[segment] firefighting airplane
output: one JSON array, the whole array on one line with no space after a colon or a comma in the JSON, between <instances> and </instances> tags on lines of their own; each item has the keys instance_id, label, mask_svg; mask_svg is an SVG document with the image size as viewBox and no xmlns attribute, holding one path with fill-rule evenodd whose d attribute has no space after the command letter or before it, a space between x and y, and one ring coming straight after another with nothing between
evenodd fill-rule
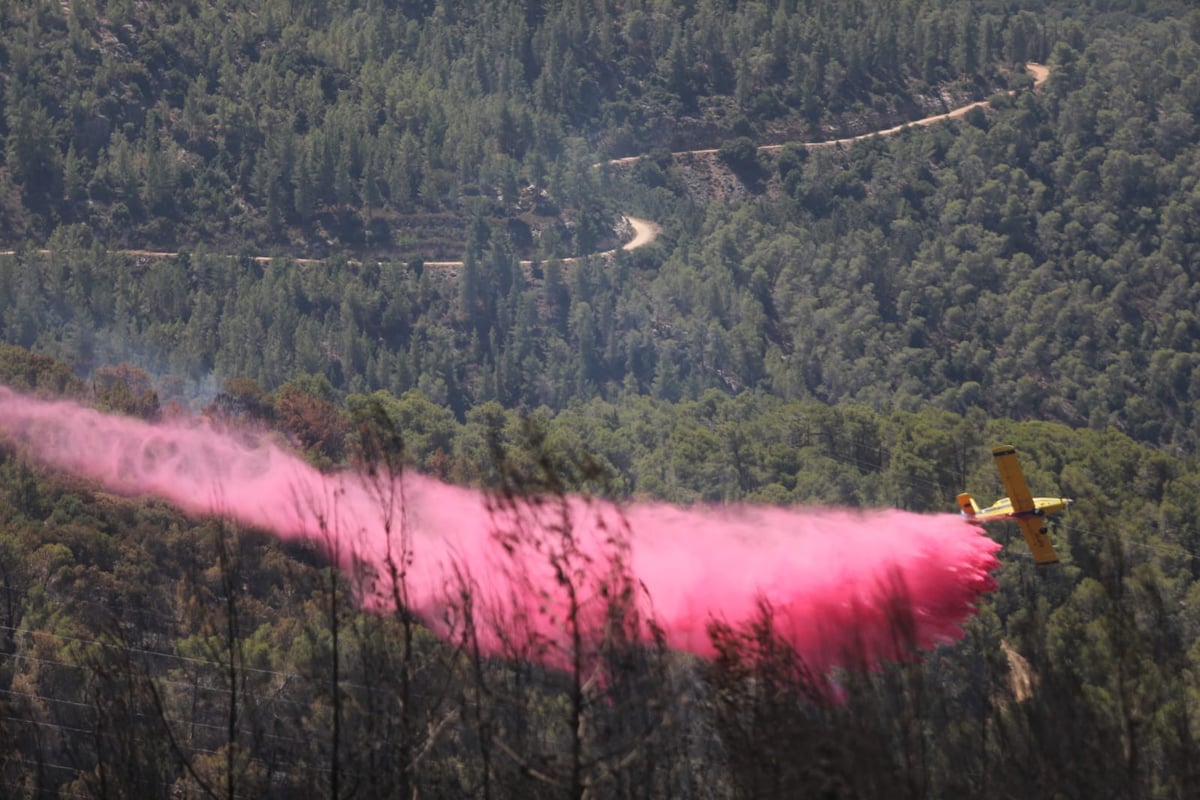
<instances>
[{"instance_id":1,"label":"firefighting airplane","mask_svg":"<svg viewBox=\"0 0 1200 800\"><path fill-rule=\"evenodd\" d=\"M1007 496L998 500L988 508L980 510L968 492L957 495L958 504L963 514L972 523L981 525L988 522L1012 520L1018 523L1038 565L1058 562L1058 557L1047 533L1048 516L1064 511L1073 501L1067 498L1032 497L1025 478L1018 461L1015 448L1007 444L994 448L993 453Z\"/></svg>"}]
</instances>

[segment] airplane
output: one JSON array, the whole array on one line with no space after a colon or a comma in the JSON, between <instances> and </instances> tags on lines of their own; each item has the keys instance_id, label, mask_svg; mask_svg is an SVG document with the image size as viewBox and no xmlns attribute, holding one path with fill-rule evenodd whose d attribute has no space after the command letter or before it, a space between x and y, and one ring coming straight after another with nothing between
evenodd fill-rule
<instances>
[{"instance_id":1,"label":"airplane","mask_svg":"<svg viewBox=\"0 0 1200 800\"><path fill-rule=\"evenodd\" d=\"M993 449L993 455L1007 494L986 509L980 509L969 493L962 493L957 496L958 505L969 522L979 525L996 521L1017 521L1038 565L1057 563L1058 557L1047 533L1047 524L1051 515L1064 511L1074 501L1068 498L1032 497L1025 478L1018 461L1015 448L1009 445L1002 445Z\"/></svg>"}]
</instances>

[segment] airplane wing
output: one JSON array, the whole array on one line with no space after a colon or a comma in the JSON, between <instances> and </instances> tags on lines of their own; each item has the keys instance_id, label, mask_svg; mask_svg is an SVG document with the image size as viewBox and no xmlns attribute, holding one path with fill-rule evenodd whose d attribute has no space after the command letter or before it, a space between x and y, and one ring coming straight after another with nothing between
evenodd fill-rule
<instances>
[{"instance_id":1,"label":"airplane wing","mask_svg":"<svg viewBox=\"0 0 1200 800\"><path fill-rule=\"evenodd\" d=\"M1040 565L1058 562L1058 557L1046 531L1046 522L1044 517L1032 516L1024 516L1017 519L1026 541L1033 554L1035 562Z\"/></svg>"},{"instance_id":2,"label":"airplane wing","mask_svg":"<svg viewBox=\"0 0 1200 800\"><path fill-rule=\"evenodd\" d=\"M1015 448L1007 444L994 449L993 454L1003 483L1012 507L1012 517L1017 521L1037 564L1044 564L1058 562L1058 556L1051 543L1046 531L1046 521L1043 515L1035 514L1036 509L1034 501L1018 461Z\"/></svg>"},{"instance_id":3,"label":"airplane wing","mask_svg":"<svg viewBox=\"0 0 1200 800\"><path fill-rule=\"evenodd\" d=\"M1011 502L1013 515L1018 515L1034 511L1035 507L1031 493L1019 464L1015 448L1009 445L1003 445L993 450L993 455L1007 495Z\"/></svg>"}]
</instances>

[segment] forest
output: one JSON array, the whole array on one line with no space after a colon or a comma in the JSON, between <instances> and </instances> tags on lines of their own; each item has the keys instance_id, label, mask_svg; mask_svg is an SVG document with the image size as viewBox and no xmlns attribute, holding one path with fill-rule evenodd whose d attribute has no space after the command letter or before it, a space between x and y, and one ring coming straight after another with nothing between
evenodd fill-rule
<instances>
[{"instance_id":1,"label":"forest","mask_svg":"<svg viewBox=\"0 0 1200 800\"><path fill-rule=\"evenodd\" d=\"M634 636L636 577L621 560L563 578L564 590L600 593L609 625L601 639L579 638L573 664L549 666L516 647L499 658L478 643L501 632L460 585L453 637L398 602L389 613L367 608L364 575L337 569L321 543L288 542L225 517L190 517L160 498L123 496L38 463L36 446L0 437L0 795L18 797L1180 797L1200 797L1200 463L1200 12L1182 0L688 0L501 0L220 0L208 4L38 0L0 5L0 386L157 423L189 418L265 433L325 473L420 474L485 491L520 516L571 494L719 509L753 505L954 512L955 493L969 488L984 502L1003 495L989 448L1015 444L1035 492L1076 498L1055 539L1062 563L1035 568L1016 530L988 529L1003 546L995 582L956 642L868 670L838 672L836 703L763 611L751 626L709 625L716 657L698 658ZM981 102L961 118L817 147ZM654 243L623 251L631 215L661 227ZM1049 71L1035 87L1028 63Z\"/></svg>"}]
</instances>

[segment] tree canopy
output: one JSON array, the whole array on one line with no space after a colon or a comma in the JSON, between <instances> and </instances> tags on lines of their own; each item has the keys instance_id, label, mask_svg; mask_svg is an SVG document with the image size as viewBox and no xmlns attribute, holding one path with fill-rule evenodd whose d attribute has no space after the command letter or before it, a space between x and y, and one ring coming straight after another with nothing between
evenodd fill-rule
<instances>
[{"instance_id":1,"label":"tree canopy","mask_svg":"<svg viewBox=\"0 0 1200 800\"><path fill-rule=\"evenodd\" d=\"M781 636L768 603L747 627L710 621L715 659L698 660L636 636L638 584L616 534L603 565L583 563L569 519L546 541L509 531L506 545L556 571L571 634L594 622L581 597L598 603L604 637L578 637L571 659L551 667L514 643L499 657L478 642L504 634L464 576L448 584L444 620L419 617L398 585L388 612L369 611L380 575L329 558L335 540L287 544L224 519L190 519L155 498L124 498L38 466L26 446L0 440L0 793L6 796L655 797L1186 797L1200 795L1197 588L1200 577L1200 11L1176 0L831 0L560 2L222 0L208 3L38 2L0 4L0 385L41 397L66 397L152 422L190 414L278 441L322 471L355 470L382 486L405 469L488 490L498 509L541 514L570 494L720 507L740 503L952 511L956 492L1004 493L987 452L1000 441L1017 446L1034 492L1077 499L1054 539L1063 563L1036 570L1015 531L992 530L1003 546L997 582L955 644L868 672L815 677ZM394 580L415 555L381 488ZM653 244L621 251L631 215L662 228ZM867 136L984 100L954 119ZM1035 86L1028 63L1049 70Z\"/></svg>"}]
</instances>

